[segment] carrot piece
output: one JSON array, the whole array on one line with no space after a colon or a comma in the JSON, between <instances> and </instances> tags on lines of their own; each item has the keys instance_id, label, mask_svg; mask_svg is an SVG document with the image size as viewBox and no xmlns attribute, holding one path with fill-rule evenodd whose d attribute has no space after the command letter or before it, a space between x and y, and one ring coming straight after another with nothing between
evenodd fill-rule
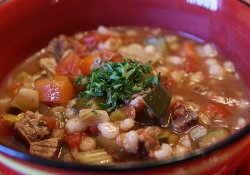
<instances>
[{"instance_id":1,"label":"carrot piece","mask_svg":"<svg viewBox=\"0 0 250 175\"><path fill-rule=\"evenodd\" d=\"M12 126L7 122L5 120L0 118L0 136L12 136L14 134L13 127L14 126Z\"/></svg>"},{"instance_id":2,"label":"carrot piece","mask_svg":"<svg viewBox=\"0 0 250 175\"><path fill-rule=\"evenodd\" d=\"M199 56L198 55L196 51L195 46L193 42L191 42L187 41L189 42L184 42L183 44L183 48L184 52L187 57L195 58Z\"/></svg>"},{"instance_id":3,"label":"carrot piece","mask_svg":"<svg viewBox=\"0 0 250 175\"><path fill-rule=\"evenodd\" d=\"M81 58L75 53L72 52L65 57L67 58L65 58L57 65L56 70L56 74L59 75L64 76L68 76L71 80L75 80L77 76L81 73Z\"/></svg>"},{"instance_id":4,"label":"carrot piece","mask_svg":"<svg viewBox=\"0 0 250 175\"><path fill-rule=\"evenodd\" d=\"M91 73L93 68L98 67L101 65L95 60L99 58L98 57L97 55L90 55L86 57L82 60L81 65L81 70L82 74L86 76L90 74Z\"/></svg>"},{"instance_id":5,"label":"carrot piece","mask_svg":"<svg viewBox=\"0 0 250 175\"><path fill-rule=\"evenodd\" d=\"M224 118L228 117L229 113L226 109L226 108L219 104L213 103L209 103L205 105L204 109L206 113L209 117L215 117Z\"/></svg>"},{"instance_id":6,"label":"carrot piece","mask_svg":"<svg viewBox=\"0 0 250 175\"><path fill-rule=\"evenodd\" d=\"M81 63L81 71L83 75L89 75L92 71L95 68L99 67L101 62L101 61L105 63L106 63L111 59L110 61L115 62L121 62L123 61L122 57L118 54L112 51L108 50L102 50L99 55L93 54L95 55L90 55L84 58ZM99 58L99 62L98 60Z\"/></svg>"},{"instance_id":7,"label":"carrot piece","mask_svg":"<svg viewBox=\"0 0 250 175\"><path fill-rule=\"evenodd\" d=\"M38 80L35 84L36 88L37 89L39 93L40 101L55 104L65 104L74 97L75 94L73 85L72 84L68 77L64 76L54 76L52 77Z\"/></svg>"},{"instance_id":8,"label":"carrot piece","mask_svg":"<svg viewBox=\"0 0 250 175\"><path fill-rule=\"evenodd\" d=\"M55 129L56 123L56 119L52 118L53 117L42 116L38 119L45 121L48 129L49 130L51 131L54 127Z\"/></svg>"}]
</instances>

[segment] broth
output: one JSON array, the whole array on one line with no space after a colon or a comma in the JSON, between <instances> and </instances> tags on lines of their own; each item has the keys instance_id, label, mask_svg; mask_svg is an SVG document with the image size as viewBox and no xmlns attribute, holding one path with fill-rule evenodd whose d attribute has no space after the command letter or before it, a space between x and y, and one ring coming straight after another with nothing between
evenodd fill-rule
<instances>
[{"instance_id":1,"label":"broth","mask_svg":"<svg viewBox=\"0 0 250 175\"><path fill-rule=\"evenodd\" d=\"M221 141L249 123L249 100L244 85L232 62L225 59L219 54L213 44L195 41L180 35L157 28L123 27L108 28L101 26L97 30L78 33L72 36L61 35L53 39L48 46L28 59L10 74L1 89L0 112L0 142L8 146L15 145L14 148L38 156L51 159L58 159L68 162L77 162L85 164L107 164L138 161L162 160L185 154L197 149L201 149Z\"/></svg>"}]
</instances>

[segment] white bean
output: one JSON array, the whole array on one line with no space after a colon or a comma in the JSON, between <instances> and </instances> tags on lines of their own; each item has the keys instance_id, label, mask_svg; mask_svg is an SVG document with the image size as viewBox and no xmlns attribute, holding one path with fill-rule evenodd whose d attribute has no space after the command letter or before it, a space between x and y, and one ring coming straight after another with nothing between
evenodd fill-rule
<instances>
[{"instance_id":1,"label":"white bean","mask_svg":"<svg viewBox=\"0 0 250 175\"><path fill-rule=\"evenodd\" d=\"M207 133L207 129L205 127L201 126L197 125L199 126L196 126L189 131L189 133L191 137L193 140L197 140L203 136Z\"/></svg>"},{"instance_id":2,"label":"white bean","mask_svg":"<svg viewBox=\"0 0 250 175\"><path fill-rule=\"evenodd\" d=\"M156 50L156 48L155 47L151 45L147 45L144 49L147 54L155 54Z\"/></svg>"},{"instance_id":3,"label":"white bean","mask_svg":"<svg viewBox=\"0 0 250 175\"><path fill-rule=\"evenodd\" d=\"M76 118L73 118L67 121L66 125L66 129L69 134L79 132L86 130L87 126L85 122L84 122L78 117L74 117Z\"/></svg>"},{"instance_id":4,"label":"white bean","mask_svg":"<svg viewBox=\"0 0 250 175\"><path fill-rule=\"evenodd\" d=\"M245 109L249 108L250 106L250 105L249 101L242 99L241 101L240 99L239 106L240 108Z\"/></svg>"},{"instance_id":5,"label":"white bean","mask_svg":"<svg viewBox=\"0 0 250 175\"><path fill-rule=\"evenodd\" d=\"M165 144L163 143L160 149L155 151L154 150L154 155L156 159L161 160L163 160L171 157L173 152L173 151L172 147L168 144Z\"/></svg>"},{"instance_id":6,"label":"white bean","mask_svg":"<svg viewBox=\"0 0 250 175\"><path fill-rule=\"evenodd\" d=\"M174 150L174 154L177 155L181 155L185 154L188 150L186 147L179 145L177 145Z\"/></svg>"},{"instance_id":7,"label":"white bean","mask_svg":"<svg viewBox=\"0 0 250 175\"><path fill-rule=\"evenodd\" d=\"M202 72L200 71L198 72L192 73L190 76L190 80L192 84L197 83L198 83L204 80L204 76Z\"/></svg>"},{"instance_id":8,"label":"white bean","mask_svg":"<svg viewBox=\"0 0 250 175\"><path fill-rule=\"evenodd\" d=\"M168 62L175 65L181 65L183 62L184 61L181 57L177 56L169 56L167 59Z\"/></svg>"},{"instance_id":9,"label":"white bean","mask_svg":"<svg viewBox=\"0 0 250 175\"><path fill-rule=\"evenodd\" d=\"M97 31L98 33L105 34L110 34L111 32L107 27L100 25L99 27L98 25Z\"/></svg>"},{"instance_id":10,"label":"white bean","mask_svg":"<svg viewBox=\"0 0 250 175\"><path fill-rule=\"evenodd\" d=\"M198 47L198 51L202 56L207 57L214 57L218 55L216 48L212 45L210 44L205 44L205 45Z\"/></svg>"},{"instance_id":11,"label":"white bean","mask_svg":"<svg viewBox=\"0 0 250 175\"><path fill-rule=\"evenodd\" d=\"M80 151L88 151L92 150L96 148L96 141L91 137L85 137L81 142L79 146Z\"/></svg>"},{"instance_id":12,"label":"white bean","mask_svg":"<svg viewBox=\"0 0 250 175\"><path fill-rule=\"evenodd\" d=\"M230 61L225 61L223 65L225 70L228 72L232 73L235 72L235 68L234 64Z\"/></svg>"},{"instance_id":13,"label":"white bean","mask_svg":"<svg viewBox=\"0 0 250 175\"><path fill-rule=\"evenodd\" d=\"M128 152L132 153L136 153L138 149L139 140L137 132L133 130L134 131L130 131L127 133L125 135L123 142L124 149Z\"/></svg>"},{"instance_id":14,"label":"white bean","mask_svg":"<svg viewBox=\"0 0 250 175\"><path fill-rule=\"evenodd\" d=\"M213 77L218 79L222 79L223 77L223 69L218 65L213 65L209 67L209 74Z\"/></svg>"},{"instance_id":15,"label":"white bean","mask_svg":"<svg viewBox=\"0 0 250 175\"><path fill-rule=\"evenodd\" d=\"M208 71L211 77L212 76L214 78L219 79L223 79L224 71L223 69L218 62L218 61L212 58L207 58L209 59L206 59L205 63L206 63L208 67Z\"/></svg>"},{"instance_id":16,"label":"white bean","mask_svg":"<svg viewBox=\"0 0 250 175\"><path fill-rule=\"evenodd\" d=\"M122 121L120 121L120 129L123 131L127 131L131 129L134 125L134 119L130 118L128 118Z\"/></svg>"},{"instance_id":17,"label":"white bean","mask_svg":"<svg viewBox=\"0 0 250 175\"><path fill-rule=\"evenodd\" d=\"M140 58L140 61L145 63L150 60L151 60L151 57L149 58L147 53L145 51L143 46L139 44L133 43L132 44L121 47L120 46L119 53L120 53L125 56L133 59L136 60L136 58Z\"/></svg>"},{"instance_id":18,"label":"white bean","mask_svg":"<svg viewBox=\"0 0 250 175\"><path fill-rule=\"evenodd\" d=\"M120 34L114 30L111 29L101 25L99 26L98 27L97 32L101 34L107 35L111 35L116 36Z\"/></svg>"},{"instance_id":19,"label":"white bean","mask_svg":"<svg viewBox=\"0 0 250 175\"><path fill-rule=\"evenodd\" d=\"M113 123L109 122L102 122L104 123L99 123L98 126L98 128L103 136L107 138L112 139L116 137L118 135L119 131L119 130Z\"/></svg>"},{"instance_id":20,"label":"white bean","mask_svg":"<svg viewBox=\"0 0 250 175\"><path fill-rule=\"evenodd\" d=\"M238 129L243 128L246 124L247 123L245 119L241 117L240 117L237 122L236 126L233 128Z\"/></svg>"},{"instance_id":21,"label":"white bean","mask_svg":"<svg viewBox=\"0 0 250 175\"><path fill-rule=\"evenodd\" d=\"M184 78L185 74L184 76L184 72L176 70L170 73L170 74L172 78L175 82L181 82Z\"/></svg>"},{"instance_id":22,"label":"white bean","mask_svg":"<svg viewBox=\"0 0 250 175\"><path fill-rule=\"evenodd\" d=\"M180 141L179 141L181 145L182 145L188 148L191 148L191 142L188 135L183 136L185 137L180 138Z\"/></svg>"}]
</instances>

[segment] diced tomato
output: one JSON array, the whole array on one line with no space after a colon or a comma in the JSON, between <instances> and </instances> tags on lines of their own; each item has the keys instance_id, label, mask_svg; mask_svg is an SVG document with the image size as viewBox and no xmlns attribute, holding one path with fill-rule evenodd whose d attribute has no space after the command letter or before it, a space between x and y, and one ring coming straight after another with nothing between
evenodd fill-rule
<instances>
[{"instance_id":1,"label":"diced tomato","mask_svg":"<svg viewBox=\"0 0 250 175\"><path fill-rule=\"evenodd\" d=\"M185 104L184 104L183 100L179 99L177 99L173 104L171 107L173 111L173 115L176 116L183 116L183 118L186 114Z\"/></svg>"},{"instance_id":2,"label":"diced tomato","mask_svg":"<svg viewBox=\"0 0 250 175\"><path fill-rule=\"evenodd\" d=\"M54 128L56 127L56 119L52 118L53 117L42 116L38 119L45 121L47 125L48 130L50 130L50 131Z\"/></svg>"},{"instance_id":3,"label":"diced tomato","mask_svg":"<svg viewBox=\"0 0 250 175\"><path fill-rule=\"evenodd\" d=\"M4 119L0 119L0 136L12 136L14 134L13 127L14 126L9 125Z\"/></svg>"},{"instance_id":4,"label":"diced tomato","mask_svg":"<svg viewBox=\"0 0 250 175\"><path fill-rule=\"evenodd\" d=\"M224 118L228 117L229 113L224 106L221 105L216 103L209 103L205 105L204 109L206 113L209 117L214 118L212 117Z\"/></svg>"},{"instance_id":5,"label":"diced tomato","mask_svg":"<svg viewBox=\"0 0 250 175\"><path fill-rule=\"evenodd\" d=\"M183 49L186 60L186 62L187 63L183 64L182 68L185 72L190 73L190 72L194 72L203 65L201 61L202 60L199 56L196 50L195 46L193 42L187 41L189 42L184 42L183 45Z\"/></svg>"},{"instance_id":6,"label":"diced tomato","mask_svg":"<svg viewBox=\"0 0 250 175\"><path fill-rule=\"evenodd\" d=\"M86 47L84 45L77 41L76 41L72 43L72 46L75 53L77 53L78 56L82 58L86 57L87 56Z\"/></svg>"},{"instance_id":7,"label":"diced tomato","mask_svg":"<svg viewBox=\"0 0 250 175\"><path fill-rule=\"evenodd\" d=\"M189 62L188 63L181 65L180 69L184 71L185 73L189 73L196 72L198 69L194 67L196 66Z\"/></svg>"},{"instance_id":8,"label":"diced tomato","mask_svg":"<svg viewBox=\"0 0 250 175\"><path fill-rule=\"evenodd\" d=\"M82 60L81 65L81 73L86 76L90 74L92 71L92 69L100 66L100 60L98 63L97 59L101 59L96 55L90 55L86 57Z\"/></svg>"},{"instance_id":9,"label":"diced tomato","mask_svg":"<svg viewBox=\"0 0 250 175\"><path fill-rule=\"evenodd\" d=\"M167 89L171 89L173 86L174 82L172 78L167 76L161 76L161 82Z\"/></svg>"},{"instance_id":10,"label":"diced tomato","mask_svg":"<svg viewBox=\"0 0 250 175\"><path fill-rule=\"evenodd\" d=\"M102 34L95 32L91 32L89 33L85 36L82 38L81 42L85 45L87 49L91 51L97 48L98 44L101 42L103 42L107 40L107 39L111 36Z\"/></svg>"},{"instance_id":11,"label":"diced tomato","mask_svg":"<svg viewBox=\"0 0 250 175\"><path fill-rule=\"evenodd\" d=\"M98 136L100 132L98 128L97 124L93 125L92 124L89 128L89 131L92 136Z\"/></svg>"},{"instance_id":12,"label":"diced tomato","mask_svg":"<svg viewBox=\"0 0 250 175\"><path fill-rule=\"evenodd\" d=\"M123 58L117 53L113 51L109 50L102 50L100 53L100 57L103 62L106 63L110 60L108 59L112 59L109 61L116 62L122 62L123 60Z\"/></svg>"},{"instance_id":13,"label":"diced tomato","mask_svg":"<svg viewBox=\"0 0 250 175\"><path fill-rule=\"evenodd\" d=\"M184 104L183 100L179 99L177 99L172 105L171 107L174 108L178 108L178 106L180 106L184 105Z\"/></svg>"},{"instance_id":14,"label":"diced tomato","mask_svg":"<svg viewBox=\"0 0 250 175\"><path fill-rule=\"evenodd\" d=\"M41 79L36 82L35 84L37 91L38 89L40 100L43 102L45 102L53 104L65 104L74 97L75 94L73 85L72 84L68 77L64 76L53 76L53 77Z\"/></svg>"},{"instance_id":15,"label":"diced tomato","mask_svg":"<svg viewBox=\"0 0 250 175\"><path fill-rule=\"evenodd\" d=\"M81 144L82 139L84 139L85 135L84 133L73 133L75 134L71 134L65 135L64 140L70 147L70 148L74 148L78 146L79 146L80 142Z\"/></svg>"},{"instance_id":16,"label":"diced tomato","mask_svg":"<svg viewBox=\"0 0 250 175\"><path fill-rule=\"evenodd\" d=\"M77 77L81 72L81 59L76 53L72 52L65 57L67 58L62 59L60 63L57 65L56 70L56 74L59 75L68 76L71 80L75 80Z\"/></svg>"}]
</instances>

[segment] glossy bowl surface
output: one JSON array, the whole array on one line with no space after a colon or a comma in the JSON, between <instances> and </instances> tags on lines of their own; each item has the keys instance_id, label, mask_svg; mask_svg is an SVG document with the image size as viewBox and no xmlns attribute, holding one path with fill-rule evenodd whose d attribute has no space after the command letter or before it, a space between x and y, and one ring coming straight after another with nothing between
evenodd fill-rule
<instances>
[{"instance_id":1,"label":"glossy bowl surface","mask_svg":"<svg viewBox=\"0 0 250 175\"><path fill-rule=\"evenodd\" d=\"M152 26L164 28L179 32L190 37L196 37L215 44L223 55L234 62L239 71L241 76L245 82L246 87L250 90L250 80L249 75L250 71L250 10L247 5L235 0L178 0L174 1L158 0L57 0L13 0L7 2L0 6L0 81L3 82L6 75L17 65L29 56L47 45L48 41L54 37L62 33L70 35L78 31L84 30L95 29L98 25L113 26ZM231 174L243 161L249 155L250 149L250 124L239 132L224 141L205 150L200 150L184 157L180 157L165 161L136 165L110 166L99 167L74 164L68 164L39 158L15 151L0 144L0 173L7 174L50 174L54 173L67 174L138 174L186 174Z\"/></svg>"}]
</instances>

